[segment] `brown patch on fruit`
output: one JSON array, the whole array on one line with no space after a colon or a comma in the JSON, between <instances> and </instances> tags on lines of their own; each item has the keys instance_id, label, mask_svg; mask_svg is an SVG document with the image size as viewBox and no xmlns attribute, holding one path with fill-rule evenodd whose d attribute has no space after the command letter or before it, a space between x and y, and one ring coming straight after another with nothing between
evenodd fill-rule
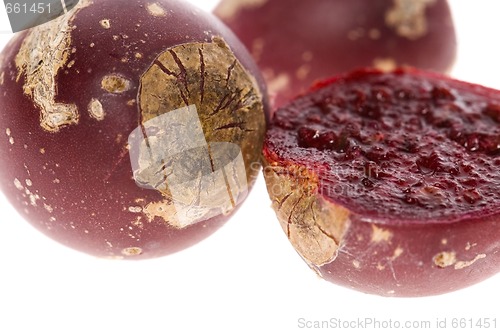
<instances>
[{"instance_id":1,"label":"brown patch on fruit","mask_svg":"<svg viewBox=\"0 0 500 332\"><path fill-rule=\"evenodd\" d=\"M452 251L448 252L444 251L434 256L433 260L435 265L441 268L443 268L448 267L453 265L457 262L456 253Z\"/></svg>"},{"instance_id":2,"label":"brown patch on fruit","mask_svg":"<svg viewBox=\"0 0 500 332\"><path fill-rule=\"evenodd\" d=\"M453 266L455 270L459 270L468 267L472 265L479 260L484 258L487 256L484 254L479 254L473 259L469 261L459 261L456 256L456 252L442 252L435 256L434 257L434 264L442 268Z\"/></svg>"},{"instance_id":3,"label":"brown patch on fruit","mask_svg":"<svg viewBox=\"0 0 500 332\"><path fill-rule=\"evenodd\" d=\"M256 177L258 170L251 164L258 162L262 145L265 126L265 120L261 93L254 77L247 72L224 41L214 37L211 43L190 43L178 45L163 51L141 78L138 103L141 111L141 129L148 142L146 148L152 151L151 145L164 144L164 155L174 156L182 152L192 151L193 162L204 162L199 157L199 153L204 153L203 148L207 149L212 163L217 155L213 144L225 142L238 146L243 159L246 179L249 183ZM164 130L155 131L161 121L162 125L173 126L185 134L174 142L162 142L162 138L169 134ZM139 151L139 156L144 156L143 160L138 161L146 165L159 156L152 156L148 151ZM181 203L186 205L200 197L193 189L193 195L187 195ZM148 180L155 188L160 190L165 197L170 197L170 192L161 189L161 183L155 185ZM242 178L237 169L233 172L238 178ZM187 174L186 181L192 178L194 174ZM145 171L141 165L138 173ZM231 165L232 161L228 159L226 165ZM227 159L230 155L218 158ZM161 164L166 161L158 160Z\"/></svg>"},{"instance_id":4,"label":"brown patch on fruit","mask_svg":"<svg viewBox=\"0 0 500 332\"><path fill-rule=\"evenodd\" d=\"M44 207L47 212L52 213L53 211L53 207L49 205L44 203Z\"/></svg>"},{"instance_id":5,"label":"brown patch on fruit","mask_svg":"<svg viewBox=\"0 0 500 332\"><path fill-rule=\"evenodd\" d=\"M473 260L467 261L459 261L455 263L454 268L456 270L465 268L470 266L480 259L484 259L486 256L486 254L478 254Z\"/></svg>"},{"instance_id":6,"label":"brown patch on fruit","mask_svg":"<svg viewBox=\"0 0 500 332\"><path fill-rule=\"evenodd\" d=\"M5 131L6 134L8 138L9 143L12 145L14 144L14 138L10 135L12 135L12 133L10 129L11 128L7 128Z\"/></svg>"},{"instance_id":7,"label":"brown patch on fruit","mask_svg":"<svg viewBox=\"0 0 500 332\"><path fill-rule=\"evenodd\" d=\"M468 241L465 247L465 250L468 251L474 247L477 246L477 243L472 243L472 244L469 242Z\"/></svg>"},{"instance_id":8,"label":"brown patch on fruit","mask_svg":"<svg viewBox=\"0 0 500 332\"><path fill-rule=\"evenodd\" d=\"M209 214L212 212L210 207L206 208L202 207L197 207L190 205L186 205L179 202L174 203L171 199L167 199L157 202L152 202L146 205L142 210L142 211L150 223L156 218L159 218L166 224L178 229L182 229L201 221L208 219L213 215Z\"/></svg>"},{"instance_id":9,"label":"brown patch on fruit","mask_svg":"<svg viewBox=\"0 0 500 332\"><path fill-rule=\"evenodd\" d=\"M311 67L309 64L305 64L301 66L296 70L296 78L300 80L305 80L311 71Z\"/></svg>"},{"instance_id":10,"label":"brown patch on fruit","mask_svg":"<svg viewBox=\"0 0 500 332\"><path fill-rule=\"evenodd\" d=\"M138 213L142 212L142 207L138 206L130 206L129 208L128 206L128 211L132 213Z\"/></svg>"},{"instance_id":11,"label":"brown patch on fruit","mask_svg":"<svg viewBox=\"0 0 500 332\"><path fill-rule=\"evenodd\" d=\"M104 76L101 82L101 88L111 93L115 94L119 94L127 91L130 89L131 85L130 81L123 77L119 75L113 74L109 75Z\"/></svg>"},{"instance_id":12,"label":"brown patch on fruit","mask_svg":"<svg viewBox=\"0 0 500 332\"><path fill-rule=\"evenodd\" d=\"M277 93L279 92L287 89L291 81L291 80L289 75L284 73L278 75L274 75L274 72L271 70L266 71L266 69L263 73L263 74L266 80L269 91L273 93Z\"/></svg>"},{"instance_id":13,"label":"brown patch on fruit","mask_svg":"<svg viewBox=\"0 0 500 332\"><path fill-rule=\"evenodd\" d=\"M95 119L100 121L104 119L105 115L105 112L101 103L98 99L92 98L92 99L88 106L88 111L91 117Z\"/></svg>"},{"instance_id":14,"label":"brown patch on fruit","mask_svg":"<svg viewBox=\"0 0 500 332\"><path fill-rule=\"evenodd\" d=\"M152 202L146 205L142 210L150 223L152 221L157 217L163 219L166 223L170 223L170 219L175 215L175 208L171 202L167 200L157 202Z\"/></svg>"},{"instance_id":15,"label":"brown patch on fruit","mask_svg":"<svg viewBox=\"0 0 500 332\"><path fill-rule=\"evenodd\" d=\"M136 256L142 254L142 248L136 247L127 247L129 248L124 248L121 252L123 255L128 256Z\"/></svg>"},{"instance_id":16,"label":"brown patch on fruit","mask_svg":"<svg viewBox=\"0 0 500 332\"><path fill-rule=\"evenodd\" d=\"M264 50L265 45L265 41L261 38L257 38L253 40L251 49L251 53L254 59L258 62Z\"/></svg>"},{"instance_id":17,"label":"brown patch on fruit","mask_svg":"<svg viewBox=\"0 0 500 332\"><path fill-rule=\"evenodd\" d=\"M391 256L391 261L393 261L400 257L404 252L404 251L401 247L397 247L394 251L392 258Z\"/></svg>"},{"instance_id":18,"label":"brown patch on fruit","mask_svg":"<svg viewBox=\"0 0 500 332\"><path fill-rule=\"evenodd\" d=\"M24 187L21 183L16 177L13 182L14 182L14 184L17 189L22 191L23 189L24 191Z\"/></svg>"},{"instance_id":19,"label":"brown patch on fruit","mask_svg":"<svg viewBox=\"0 0 500 332\"><path fill-rule=\"evenodd\" d=\"M177 228L182 228L204 220L223 214L228 214L242 201L248 191L247 176L240 149L236 144L228 143L209 143L208 148L204 147L175 151L176 145L168 146L177 139L166 136L159 132L154 135L147 136L140 147L132 142L132 157L137 159L137 164L133 164L134 178L139 185L151 189L157 190L167 198L163 201L149 204L144 210L150 220L155 217L160 217L167 223ZM175 137L189 137L188 142L199 142L195 120L188 120L189 124L195 124L194 130L187 126L187 132L175 133ZM163 123L157 123L163 128L170 128L181 125L184 119L182 117L170 118L171 122ZM152 128L152 124L147 124L145 128ZM192 131L192 137L187 136Z\"/></svg>"},{"instance_id":20,"label":"brown patch on fruit","mask_svg":"<svg viewBox=\"0 0 500 332\"><path fill-rule=\"evenodd\" d=\"M56 103L57 88L56 77L60 69L66 67L71 50L71 33L73 29L72 22L79 10L91 4L91 0L82 0L68 13L42 25L37 26L29 31L22 43L18 53L15 58L15 62L18 72L17 81L24 76L24 94L28 95L40 110L40 124L43 129L52 132L58 132L62 127L78 123L79 117L78 110L75 104Z\"/></svg>"},{"instance_id":21,"label":"brown patch on fruit","mask_svg":"<svg viewBox=\"0 0 500 332\"><path fill-rule=\"evenodd\" d=\"M395 29L396 33L400 36L411 40L415 40L422 37L427 34L428 28L426 15L425 11L427 7L435 4L436 0L393 0L394 4L386 13L385 20L387 26Z\"/></svg>"},{"instance_id":22,"label":"brown patch on fruit","mask_svg":"<svg viewBox=\"0 0 500 332\"><path fill-rule=\"evenodd\" d=\"M315 174L302 167L291 165L287 167L281 166L276 163L270 163L266 161L264 171L267 188L271 198L273 207L276 212L281 225L295 249L310 265L321 266L334 260L341 241L349 225L349 211L322 198L318 193L318 180Z\"/></svg>"},{"instance_id":23,"label":"brown patch on fruit","mask_svg":"<svg viewBox=\"0 0 500 332\"><path fill-rule=\"evenodd\" d=\"M3 85L4 84L4 80L5 72L1 71L3 72L0 74L0 85Z\"/></svg>"},{"instance_id":24,"label":"brown patch on fruit","mask_svg":"<svg viewBox=\"0 0 500 332\"><path fill-rule=\"evenodd\" d=\"M371 225L372 227L371 242L376 243L389 242L393 235L391 231L378 227L374 225Z\"/></svg>"},{"instance_id":25,"label":"brown patch on fruit","mask_svg":"<svg viewBox=\"0 0 500 332\"><path fill-rule=\"evenodd\" d=\"M147 5L147 9L149 13L153 16L158 17L164 17L166 14L165 9L155 2L156 3L151 3Z\"/></svg>"},{"instance_id":26,"label":"brown patch on fruit","mask_svg":"<svg viewBox=\"0 0 500 332\"><path fill-rule=\"evenodd\" d=\"M144 227L144 223L141 221L142 217L140 216L139 215L136 219L131 222L132 225L141 229L145 228Z\"/></svg>"},{"instance_id":27,"label":"brown patch on fruit","mask_svg":"<svg viewBox=\"0 0 500 332\"><path fill-rule=\"evenodd\" d=\"M230 1L225 1L220 4L217 10L217 16L218 16L224 19L233 17L236 14L241 10L246 9L252 9L260 7L264 5L268 0L232 0Z\"/></svg>"},{"instance_id":28,"label":"brown patch on fruit","mask_svg":"<svg viewBox=\"0 0 500 332\"><path fill-rule=\"evenodd\" d=\"M375 58L373 61L373 67L380 70L384 72L390 72L396 69L397 67L397 62L392 58Z\"/></svg>"},{"instance_id":29,"label":"brown patch on fruit","mask_svg":"<svg viewBox=\"0 0 500 332\"><path fill-rule=\"evenodd\" d=\"M105 29L110 29L111 25L110 20L108 19L104 19L99 21L100 25Z\"/></svg>"}]
</instances>

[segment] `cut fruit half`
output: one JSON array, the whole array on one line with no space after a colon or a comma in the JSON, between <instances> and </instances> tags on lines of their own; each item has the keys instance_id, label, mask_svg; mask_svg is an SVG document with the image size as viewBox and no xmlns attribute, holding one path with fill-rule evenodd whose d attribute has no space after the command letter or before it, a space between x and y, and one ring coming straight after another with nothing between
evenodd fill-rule
<instances>
[{"instance_id":1,"label":"cut fruit half","mask_svg":"<svg viewBox=\"0 0 500 332\"><path fill-rule=\"evenodd\" d=\"M323 82L275 113L265 139L263 154L267 187L281 225L294 247L307 263L327 280L362 291L388 296L423 296L449 292L478 282L498 272L500 265L500 91L454 80L438 74L407 68L387 73L376 70L361 70Z\"/></svg>"}]
</instances>

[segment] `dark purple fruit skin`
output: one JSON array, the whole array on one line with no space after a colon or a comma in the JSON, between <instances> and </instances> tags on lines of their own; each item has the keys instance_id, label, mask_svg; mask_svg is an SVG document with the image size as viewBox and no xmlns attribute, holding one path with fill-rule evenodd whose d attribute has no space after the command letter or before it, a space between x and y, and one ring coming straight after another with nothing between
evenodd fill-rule
<instances>
[{"instance_id":1,"label":"dark purple fruit skin","mask_svg":"<svg viewBox=\"0 0 500 332\"><path fill-rule=\"evenodd\" d=\"M159 202L164 198L158 191L139 187L134 181L126 144L129 134L138 127L139 113L137 99L140 76L151 66L154 59L168 48L179 44L197 42L211 42L213 37L222 37L248 72L256 77L266 106L265 86L251 57L233 34L216 18L188 4L173 0L160 0L156 2L165 10L167 16L153 16L145 7L151 2L140 0L121 1L111 0L93 0L92 4L80 9L72 23L71 46L74 50L69 56L66 66L59 71L56 78L57 89L56 102L76 104L80 114L79 123L63 126L56 132L45 131L40 124L40 112L31 98L23 94L25 75L18 76L15 58L28 31L17 35L4 50L0 62L0 72L3 76L0 92L0 122L3 138L0 143L0 188L20 214L39 230L62 244L96 256L132 259L159 257L181 250L207 237L223 225L229 216L221 215L182 229L173 228L157 217L150 221L136 210L152 202ZM130 81L130 90L117 94L110 93L101 88L102 77L110 73L117 73ZM98 122L89 115L87 108L92 98L99 98L106 112L104 120ZM110 20L109 28L100 20Z\"/></svg>"},{"instance_id":2,"label":"dark purple fruit skin","mask_svg":"<svg viewBox=\"0 0 500 332\"><path fill-rule=\"evenodd\" d=\"M478 181L474 185L483 190L483 196L478 203L470 199L461 201L464 207L470 206L470 212L455 208L444 214L434 207L429 210L425 207L401 201L401 208L391 212L384 205L384 197L377 203L366 198L378 183L386 180L373 178L369 186L360 180L359 191L368 190L356 200L351 198L356 187L339 193L330 191L327 186L335 182L321 171L358 152L362 155L369 149L369 144L350 137L350 145L342 150L336 149L337 145L325 147L329 142L321 142L322 135L317 135L318 141L311 140L303 125L318 125L321 121L313 115L315 109L325 110L324 119L330 116L327 106L334 101L342 99L345 95L337 94L334 86L350 85L361 94L349 96L356 101L364 90L358 82L372 82L374 91L384 91L388 94L380 99L381 104L388 97L406 97L427 103L429 94L439 104L426 108L438 115L440 106L443 115L454 103L445 91L452 91L461 107L466 110L471 122L464 121L462 135L471 130L486 132L492 136L499 134L496 104L500 103L500 91L453 80L442 75L428 73L412 69L405 69L386 74L372 70L362 70L334 78L317 85L308 93L276 111L267 131L263 155L265 162L264 174L273 205L289 239L293 223L311 227L322 222L321 233L336 241L337 250L329 261L319 264L310 261L298 250L308 263L326 280L360 291L385 296L402 296L407 297L435 295L457 290L472 285L500 272L500 204L497 198L498 174L482 174L489 182ZM466 155L482 164L500 165L499 150L485 151L474 149L453 137L443 138L443 145L454 146L456 154ZM464 168L457 174L452 170L438 170L446 173L445 179L459 181L474 178ZM300 208L303 201L317 203L323 209L317 209L313 221L303 222L313 204ZM429 128L448 131L441 122L436 123L432 121L422 127L422 131L433 135ZM397 81L389 89L385 83L398 76L409 77L412 83ZM410 85L414 87L409 97L401 96L401 90ZM276 190L290 184L297 189L292 193ZM368 113L360 116L366 124L375 123ZM330 231L328 226L340 224L338 232ZM447 115L448 120L459 120L460 116ZM297 167L311 171L296 174ZM366 109L367 104L360 102L359 111ZM303 140L317 145L305 147ZM343 124L336 123L330 128L335 130ZM385 141L381 141L390 145L396 138ZM411 148L403 153L418 153ZM346 102L344 108L352 107L351 102ZM432 84L440 85L439 93ZM403 113L406 102L400 104ZM371 146L381 146L375 140ZM347 169L337 169L340 175ZM425 136L417 143L425 143ZM386 121L388 112L383 110ZM366 125L360 132L367 132ZM496 172L494 166L488 172ZM406 120L404 113L399 118ZM330 216L321 220L321 215ZM331 214L320 213L331 210ZM355 158L347 163L357 162ZM282 178L276 174L286 174ZM298 245L291 240L297 250ZM479 205L484 200L487 204ZM351 184L343 182L346 187Z\"/></svg>"},{"instance_id":3,"label":"dark purple fruit skin","mask_svg":"<svg viewBox=\"0 0 500 332\"><path fill-rule=\"evenodd\" d=\"M444 0L438 0L427 5L425 10L426 32L404 36L398 33L395 27L386 22L386 15L397 1L387 0L366 1L362 0L347 1L339 0L269 0L237 5L240 0L223 0L214 11L237 35L252 53L267 80L274 106L279 107L297 95L304 92L314 81L347 72L356 68L373 66L388 67L407 65L427 70L442 72L449 70L454 61L456 53L456 36L448 3Z\"/></svg>"}]
</instances>

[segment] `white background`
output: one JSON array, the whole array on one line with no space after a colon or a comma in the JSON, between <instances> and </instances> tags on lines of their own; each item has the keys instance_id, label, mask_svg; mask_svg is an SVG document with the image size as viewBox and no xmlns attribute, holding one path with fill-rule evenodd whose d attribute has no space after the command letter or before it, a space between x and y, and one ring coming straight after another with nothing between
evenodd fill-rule
<instances>
[{"instance_id":1,"label":"white background","mask_svg":"<svg viewBox=\"0 0 500 332\"><path fill-rule=\"evenodd\" d=\"M451 318L495 318L500 332L500 274L472 287L452 293L435 297L407 299L385 298L359 293L327 283L315 276L294 252L280 228L270 203L261 177L244 205L222 229L204 241L180 253L159 259L136 262L111 261L94 258L66 248L38 233L14 211L0 193L0 332L27 331L96 331L142 331L301 331L298 322L300 318L315 320L371 318L380 320L431 321L434 327L436 319L447 318L448 328L439 331L459 331L451 328ZM500 0L481 0L477 1L451 0L459 37L459 56L452 76L500 89ZM9 30L4 8L0 8L0 30ZM0 35L0 49L11 38L12 34L5 32ZM210 9L217 1L197 1L203 8ZM420 329L405 329L412 332Z\"/></svg>"}]
</instances>

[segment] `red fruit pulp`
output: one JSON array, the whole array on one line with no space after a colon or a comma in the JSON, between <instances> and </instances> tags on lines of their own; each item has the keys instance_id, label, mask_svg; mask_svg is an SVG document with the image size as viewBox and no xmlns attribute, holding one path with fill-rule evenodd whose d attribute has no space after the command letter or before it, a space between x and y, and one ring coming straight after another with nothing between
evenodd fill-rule
<instances>
[{"instance_id":1,"label":"red fruit pulp","mask_svg":"<svg viewBox=\"0 0 500 332\"><path fill-rule=\"evenodd\" d=\"M500 173L497 169L500 164L500 127L496 118L500 103L498 92L414 70L401 70L386 74L376 71L361 71L338 80L314 92L311 96L300 98L275 114L274 125L268 133L266 153L315 170L320 180L320 190L322 194L361 213L392 218L402 218L429 222L434 218L456 218L464 214L484 213L494 210L500 198Z\"/></svg>"}]
</instances>

